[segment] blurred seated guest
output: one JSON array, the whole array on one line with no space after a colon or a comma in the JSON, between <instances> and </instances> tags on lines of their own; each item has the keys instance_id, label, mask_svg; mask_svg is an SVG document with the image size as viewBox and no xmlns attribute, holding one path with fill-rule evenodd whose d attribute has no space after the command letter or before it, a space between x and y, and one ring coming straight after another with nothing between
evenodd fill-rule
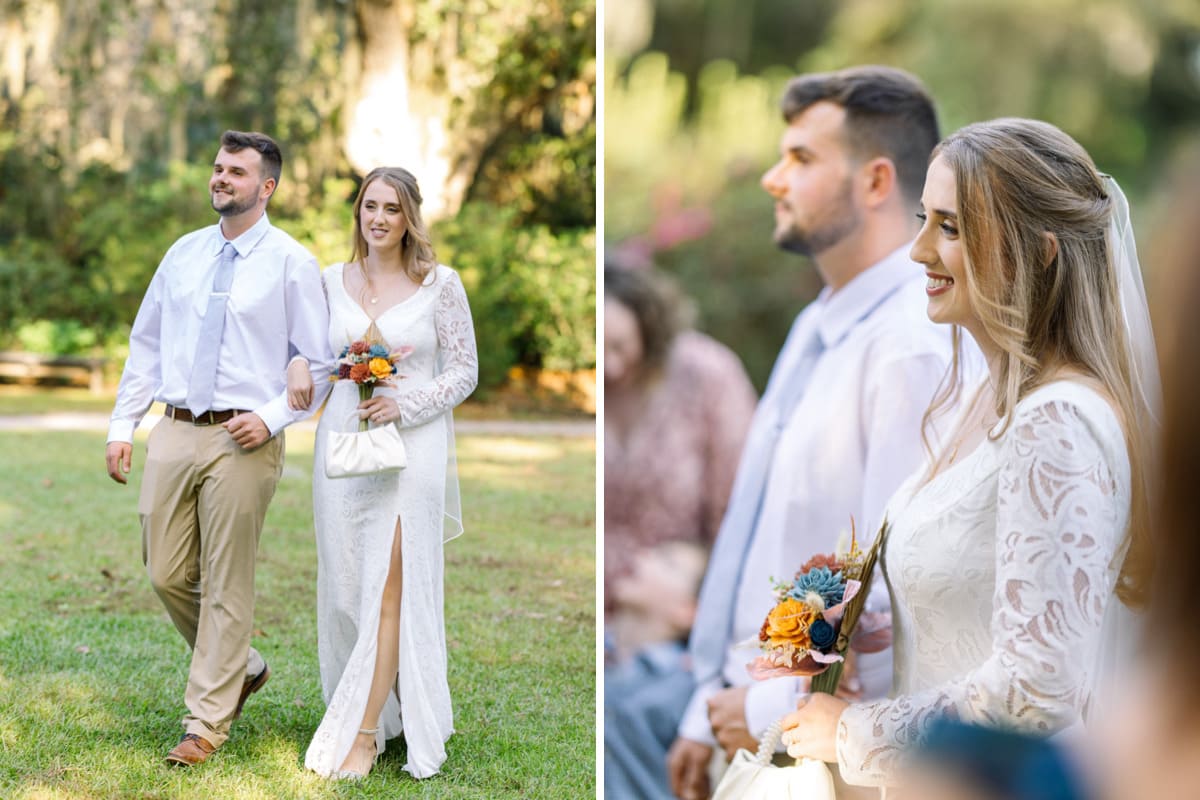
<instances>
[{"instance_id":1,"label":"blurred seated guest","mask_svg":"<svg viewBox=\"0 0 1200 800\"><path fill-rule=\"evenodd\" d=\"M669 797L661 751L674 738L676 709L685 705L694 687L685 665L686 641L694 616L696 599L706 563L706 549L695 543L675 541L637 552L629 573L615 579L606 600L613 607L607 616L608 635L621 645L610 652L604 674L605 698L605 794L610 799Z\"/></svg>"},{"instance_id":2,"label":"blurred seated guest","mask_svg":"<svg viewBox=\"0 0 1200 800\"><path fill-rule=\"evenodd\" d=\"M707 549L694 542L674 541L638 551L629 572L614 579L607 601L611 607L607 621L609 635L613 645L612 653L614 665L623 665L651 650L675 653L682 653L694 619L697 596L707 560Z\"/></svg>"},{"instance_id":3,"label":"blurred seated guest","mask_svg":"<svg viewBox=\"0 0 1200 800\"><path fill-rule=\"evenodd\" d=\"M888 797L898 800L1082 800L1087 796L1084 785L1066 751L1054 740L1011 731L951 721L940 721L932 728L913 751L899 792L889 792Z\"/></svg>"},{"instance_id":4,"label":"blurred seated guest","mask_svg":"<svg viewBox=\"0 0 1200 800\"><path fill-rule=\"evenodd\" d=\"M605 487L605 795L612 799L671 798L662 756L675 736L675 724L693 689L684 649L707 556L723 515L756 400L755 393L738 358L723 345L684 326L683 304L665 277L650 271L609 267L605 268Z\"/></svg>"},{"instance_id":5,"label":"blurred seated guest","mask_svg":"<svg viewBox=\"0 0 1200 800\"><path fill-rule=\"evenodd\" d=\"M684 304L665 276L646 270L607 267L604 274L605 374L604 452L605 456L605 611L611 608L613 580L629 573L636 552L669 541L692 542L710 548L723 515L757 397L738 358L726 347L705 335L684 328Z\"/></svg>"},{"instance_id":6,"label":"blurred seated guest","mask_svg":"<svg viewBox=\"0 0 1200 800\"><path fill-rule=\"evenodd\" d=\"M1135 671L1123 684L1121 706L1106 728L1096 761L1106 800L1191 800L1200 796L1200 644L1200 629L1195 616L1200 584L1200 494L1195 487L1200 470L1200 415L1196 411L1200 387L1200 321L1195 312L1200 303L1200 143L1199 139L1170 170L1150 263L1157 337L1162 367L1163 409L1154 530L1155 562L1145 637Z\"/></svg>"}]
</instances>

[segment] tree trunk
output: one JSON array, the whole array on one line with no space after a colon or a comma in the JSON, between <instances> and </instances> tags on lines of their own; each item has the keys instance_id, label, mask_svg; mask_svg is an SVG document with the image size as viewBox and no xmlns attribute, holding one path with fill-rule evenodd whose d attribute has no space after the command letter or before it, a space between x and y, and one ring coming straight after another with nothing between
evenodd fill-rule
<instances>
[{"instance_id":1,"label":"tree trunk","mask_svg":"<svg viewBox=\"0 0 1200 800\"><path fill-rule=\"evenodd\" d=\"M401 166L415 173L422 187L424 216L430 220L454 214L461 204L466 185L455 179L455 147L449 126L450 96L430 85L434 77L432 69L415 69L418 63L426 68L425 58L415 58L410 36L415 22L415 6L413 0L358 0L356 7L362 67L356 93L350 100L349 127L346 134L346 154L352 166L362 174L378 166ZM422 42L416 47L421 57L432 43Z\"/></svg>"}]
</instances>

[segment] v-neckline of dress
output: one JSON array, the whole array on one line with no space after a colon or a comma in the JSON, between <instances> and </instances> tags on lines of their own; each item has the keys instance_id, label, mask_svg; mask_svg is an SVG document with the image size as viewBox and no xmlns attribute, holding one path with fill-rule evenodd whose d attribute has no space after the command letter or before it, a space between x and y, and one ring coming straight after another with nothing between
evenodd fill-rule
<instances>
[{"instance_id":1,"label":"v-neckline of dress","mask_svg":"<svg viewBox=\"0 0 1200 800\"><path fill-rule=\"evenodd\" d=\"M910 494L908 504L915 502L921 495L930 495L936 497L936 493L931 493L933 488L945 483L944 478L949 475L962 473L966 471L966 465L971 464L987 450L989 446L996 444L997 440L990 440L990 427L983 440L961 458L949 464L930 478L918 484Z\"/></svg>"},{"instance_id":2,"label":"v-neckline of dress","mask_svg":"<svg viewBox=\"0 0 1200 800\"><path fill-rule=\"evenodd\" d=\"M933 487L943 482L942 479L949 474L961 472L960 467L974 461L978 455L992 446L1001 446L1001 439L991 439L991 431L999 427L1003 420L998 421L988 428L988 432L980 443L960 459L950 464L929 479L916 486L909 496L908 504L915 502L920 495L925 494ZM1068 378L1057 378L1038 387L1018 402L1026 402L1030 398L1052 386L1062 383L1069 384L1074 388L1089 388L1084 385Z\"/></svg>"},{"instance_id":3,"label":"v-neckline of dress","mask_svg":"<svg viewBox=\"0 0 1200 800\"><path fill-rule=\"evenodd\" d=\"M393 304L372 317L368 311L358 302L353 299L345 285L345 262L343 262L341 272L339 276L339 281L344 297L364 316L373 324L385 315L409 302L423 291L427 284L423 281L412 294Z\"/></svg>"}]
</instances>

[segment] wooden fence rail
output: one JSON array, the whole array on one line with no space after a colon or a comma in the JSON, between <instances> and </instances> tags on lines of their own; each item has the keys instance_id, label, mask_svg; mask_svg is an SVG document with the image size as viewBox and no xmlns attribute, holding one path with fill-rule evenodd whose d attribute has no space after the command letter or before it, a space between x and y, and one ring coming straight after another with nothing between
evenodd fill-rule
<instances>
[{"instance_id":1,"label":"wooden fence rail","mask_svg":"<svg viewBox=\"0 0 1200 800\"><path fill-rule=\"evenodd\" d=\"M93 394L100 394L103 390L103 372L106 359L97 357L53 356L17 351L0 351L0 377L11 378L23 383L32 383L47 379L58 379L81 385L87 385Z\"/></svg>"}]
</instances>

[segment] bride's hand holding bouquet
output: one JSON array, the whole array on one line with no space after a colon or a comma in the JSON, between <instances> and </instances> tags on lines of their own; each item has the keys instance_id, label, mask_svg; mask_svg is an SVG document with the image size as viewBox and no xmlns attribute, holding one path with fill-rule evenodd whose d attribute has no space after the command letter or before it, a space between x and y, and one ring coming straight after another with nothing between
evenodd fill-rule
<instances>
[{"instance_id":1,"label":"bride's hand holding bouquet","mask_svg":"<svg viewBox=\"0 0 1200 800\"><path fill-rule=\"evenodd\" d=\"M866 551L859 549L851 519L851 541L847 552L831 555L819 554L804 564L791 581L776 585L776 603L765 619L759 635L759 648L765 653L746 667L756 680L782 676L811 676L811 694L800 701L798 709L782 719L782 741L793 758L808 757L831 763L837 760L835 737L838 720L849 702L838 695L843 679L851 648L863 652L879 651L890 645L890 629L880 625L873 614L864 615L871 621L858 631L859 622L863 620L867 593L888 525L885 520L872 546Z\"/></svg>"},{"instance_id":2,"label":"bride's hand holding bouquet","mask_svg":"<svg viewBox=\"0 0 1200 800\"><path fill-rule=\"evenodd\" d=\"M382 396L375 397L373 393L376 386L391 386L393 377L399 377L396 364L413 352L412 346L404 346L390 351L385 344L358 340L344 347L337 360L337 371L330 380L351 380L358 386L360 402L357 407L359 412L359 431L367 430L369 421L379 425L398 421L400 417L399 406L394 399Z\"/></svg>"},{"instance_id":3,"label":"bride's hand holding bouquet","mask_svg":"<svg viewBox=\"0 0 1200 800\"><path fill-rule=\"evenodd\" d=\"M875 542L866 552L859 549L852 520L849 547L836 553L816 555L803 565L792 579L775 585L776 605L769 611L757 638L746 644L757 645L764 653L746 667L756 680L787 676L808 678L813 694L801 703L801 709L773 723L762 737L756 755L743 748L734 755L712 800L745 800L749 798L804 797L813 800L836 800L835 780L824 762L837 761L835 738L837 722L848 702L835 696L843 679L852 641L855 650L882 649L888 643L875 624L868 625L870 649L854 633L863 614L867 592L887 526L886 520ZM787 744L789 755L797 760L793 766L775 767L771 762L777 744Z\"/></svg>"}]
</instances>

